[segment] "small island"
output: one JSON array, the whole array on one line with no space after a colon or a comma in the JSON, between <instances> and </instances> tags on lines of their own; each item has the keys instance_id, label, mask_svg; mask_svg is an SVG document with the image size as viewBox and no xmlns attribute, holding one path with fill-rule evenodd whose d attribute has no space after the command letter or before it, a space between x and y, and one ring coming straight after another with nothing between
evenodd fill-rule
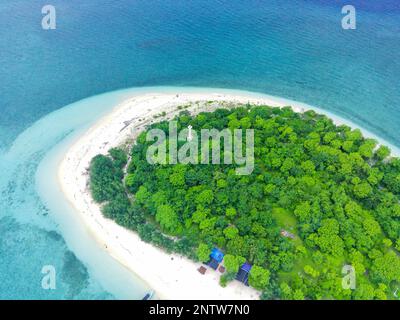
<instances>
[{"instance_id":1,"label":"small island","mask_svg":"<svg viewBox=\"0 0 400 320\"><path fill-rule=\"evenodd\" d=\"M400 282L400 203L400 160L391 156L390 149L374 139L364 137L361 131L342 124L312 110L280 106L275 102L254 99L211 95L204 97L169 95L167 105L148 95L145 101L156 108L137 111L142 113L130 118L125 107L139 102L134 100L114 112L114 120L119 117L119 130L113 127L113 142L107 141L89 152L83 147L98 137L98 126L69 153L81 161L76 167L86 164L84 172L76 171L82 190L74 193L76 207L82 208L76 199L80 192L87 206L97 207L97 219L102 215L101 229L108 223L116 223L109 231L123 249L131 255L150 247L163 259L179 260L188 267L181 274L184 285L164 284L172 269L154 259L150 268L161 270L152 279L151 270L139 270L141 261L136 261L134 271L152 286L162 298L291 299L393 299ZM197 132L212 130L252 130L251 171L239 175L237 170L244 162L212 163L215 143L204 143ZM149 161L149 150L155 143L147 138L152 130L166 135L165 162ZM195 155L185 163L173 160L172 145L180 152L189 140L192 147L197 144ZM61 167L61 183L68 187L67 170L74 170L67 155ZM228 137L220 135L218 160L225 159ZM249 150L248 137L244 133L240 141L242 156ZM129 247L128 235L141 237L135 241L136 247ZM125 266L133 265L127 259L113 252ZM193 293L171 294L180 289L192 288ZM171 134L171 122L176 123L177 137ZM209 161L202 163L200 158L206 154ZM88 209L86 219L96 214ZM350 276L355 276L355 285L353 289ZM208 274L213 277L201 284ZM208 297L206 285L212 286ZM185 148L186 155L195 149ZM153 156L160 156L160 149Z\"/></svg>"}]
</instances>

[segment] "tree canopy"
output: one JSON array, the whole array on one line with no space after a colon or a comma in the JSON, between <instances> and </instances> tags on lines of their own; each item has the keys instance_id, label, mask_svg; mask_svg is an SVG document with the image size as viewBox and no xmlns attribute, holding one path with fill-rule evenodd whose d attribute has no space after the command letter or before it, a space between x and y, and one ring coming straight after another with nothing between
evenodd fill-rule
<instances>
[{"instance_id":1,"label":"tree canopy","mask_svg":"<svg viewBox=\"0 0 400 320\"><path fill-rule=\"evenodd\" d=\"M300 299L392 299L394 290L400 285L400 203L400 159L390 157L390 150L383 145L378 148L375 140L363 138L360 130L353 130L345 125L337 126L329 119L312 111L296 114L290 107L276 108L261 106L240 105L235 108L221 109L192 116L186 110L176 117L179 130L192 126L194 130L206 128L254 129L254 171L249 175L235 175L235 164L149 164L146 159L146 152L152 142L146 142L144 131L128 150L114 149L107 154L94 157L90 167L90 186L94 200L102 204L103 213L125 227L135 230L143 239L170 252L179 252L194 260L207 261L212 246L217 246L226 253L224 264L228 275L234 274L245 260L253 265L249 277L249 284L263 293L263 298ZM351 265L355 270L357 286L354 290L342 288L343 265ZM163 121L149 126L147 130L158 128L168 134L168 121ZM233 276L224 276L222 283L232 280Z\"/></svg>"}]
</instances>

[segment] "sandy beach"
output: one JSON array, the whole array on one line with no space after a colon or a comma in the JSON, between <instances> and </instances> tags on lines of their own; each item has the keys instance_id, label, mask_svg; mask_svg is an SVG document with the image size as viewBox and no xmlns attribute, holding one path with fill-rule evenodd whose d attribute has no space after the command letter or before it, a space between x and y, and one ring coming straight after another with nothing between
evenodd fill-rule
<instances>
[{"instance_id":1,"label":"sandy beach","mask_svg":"<svg viewBox=\"0 0 400 320\"><path fill-rule=\"evenodd\" d=\"M178 106L187 106L187 110L195 113L201 111L209 111L221 104L242 103L262 104L272 106L279 106L288 105L279 100L242 95L220 93L211 91L202 93L150 93L132 97L114 108L111 112L97 123L75 142L65 155L58 168L58 180L64 194L75 208L81 218L82 222L90 233L109 254L134 273L155 290L157 297L163 299L230 299L234 300L243 299L258 299L260 293L252 288L247 287L236 281L232 281L226 288L222 288L219 284L220 273L209 268L204 276L197 271L200 264L179 255L166 253L160 249L141 241L137 234L118 225L114 222L103 217L99 206L92 200L88 186L88 170L91 159L99 153L104 154L111 148L133 140L137 135L148 123L160 121L164 117L171 117L179 112ZM297 112L304 112L307 108L303 104L291 104L292 108ZM336 124L352 124L344 120L328 114ZM363 130L363 136L377 138L372 134ZM393 153L399 154L396 148ZM166 116L160 116L164 111Z\"/></svg>"}]
</instances>

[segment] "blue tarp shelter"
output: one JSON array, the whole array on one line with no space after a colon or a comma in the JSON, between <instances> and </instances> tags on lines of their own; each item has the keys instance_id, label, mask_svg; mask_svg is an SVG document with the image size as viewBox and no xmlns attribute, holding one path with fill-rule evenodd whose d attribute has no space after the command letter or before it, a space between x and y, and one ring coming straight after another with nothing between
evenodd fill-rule
<instances>
[{"instance_id":1,"label":"blue tarp shelter","mask_svg":"<svg viewBox=\"0 0 400 320\"><path fill-rule=\"evenodd\" d=\"M223 259L224 255L218 248L213 248L211 253L210 255L211 259L213 259L217 261L219 263L221 263Z\"/></svg>"},{"instance_id":2,"label":"blue tarp shelter","mask_svg":"<svg viewBox=\"0 0 400 320\"><path fill-rule=\"evenodd\" d=\"M208 265L215 270L216 270L221 262L222 262L224 255L218 248L213 248L210 255L210 259L208 263L206 264Z\"/></svg>"},{"instance_id":3,"label":"blue tarp shelter","mask_svg":"<svg viewBox=\"0 0 400 320\"><path fill-rule=\"evenodd\" d=\"M248 273L249 273L252 267L252 265L251 265L247 262L245 262L241 267L240 269Z\"/></svg>"},{"instance_id":4,"label":"blue tarp shelter","mask_svg":"<svg viewBox=\"0 0 400 320\"><path fill-rule=\"evenodd\" d=\"M240 268L236 276L236 279L241 282L248 286L248 279L249 273L252 267L252 265L246 262Z\"/></svg>"}]
</instances>

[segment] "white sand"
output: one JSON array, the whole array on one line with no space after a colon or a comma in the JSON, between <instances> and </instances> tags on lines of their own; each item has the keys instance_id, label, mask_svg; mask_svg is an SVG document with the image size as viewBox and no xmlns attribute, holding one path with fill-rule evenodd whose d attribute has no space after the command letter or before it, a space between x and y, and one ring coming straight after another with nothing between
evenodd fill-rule
<instances>
[{"instance_id":1,"label":"white sand","mask_svg":"<svg viewBox=\"0 0 400 320\"><path fill-rule=\"evenodd\" d=\"M102 216L99 206L93 202L88 187L88 176L87 169L92 158L99 153L106 154L110 148L120 145L129 139L133 139L149 122L160 121L161 117L154 120L153 116L165 111L169 117L178 112L178 106L191 104L190 111L208 110L216 107L217 103L209 105L206 101L234 102L283 106L282 100L276 100L272 98L258 98L252 95L246 96L240 95L208 92L210 93L181 93L177 94L157 93L141 95L130 99L119 105L108 115L101 120L85 134L70 148L60 165L58 173L60 185L68 200L73 204L88 230L104 248L108 253L147 283L161 299L258 299L260 293L233 280L226 288L222 288L219 284L220 273L209 268L204 276L196 270L201 265L179 255L166 253L160 249L141 241L137 234L118 225L114 222ZM301 104L295 105L291 103L292 108L299 113L308 108ZM329 114L337 124L350 123ZM363 131L366 136L376 137L367 132Z\"/></svg>"}]
</instances>

